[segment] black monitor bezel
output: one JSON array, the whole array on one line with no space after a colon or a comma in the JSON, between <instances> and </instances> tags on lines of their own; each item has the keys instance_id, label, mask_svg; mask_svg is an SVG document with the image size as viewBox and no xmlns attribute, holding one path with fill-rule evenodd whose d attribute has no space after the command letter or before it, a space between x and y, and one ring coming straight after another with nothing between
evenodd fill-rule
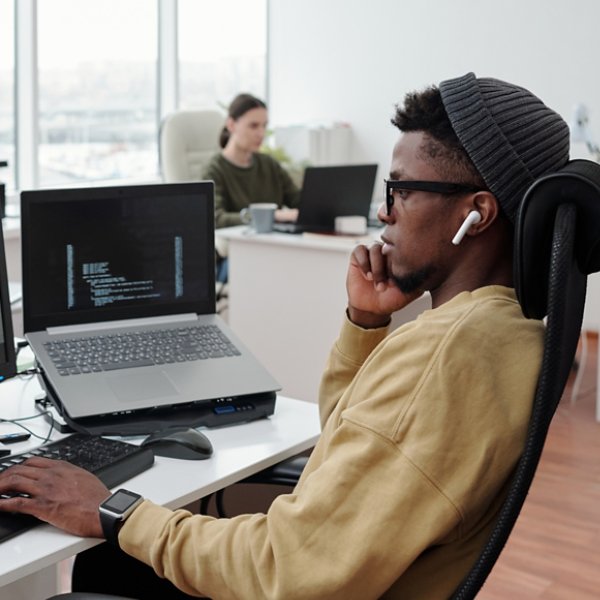
<instances>
[{"instance_id":1,"label":"black monitor bezel","mask_svg":"<svg viewBox=\"0 0 600 600\"><path fill-rule=\"evenodd\" d=\"M17 374L16 353L14 339L14 332L12 318L12 308L9 294L8 275L6 260L6 253L4 239L3 228L0 226L0 319L5 341L5 356L0 351L0 381L13 377Z\"/></svg>"}]
</instances>

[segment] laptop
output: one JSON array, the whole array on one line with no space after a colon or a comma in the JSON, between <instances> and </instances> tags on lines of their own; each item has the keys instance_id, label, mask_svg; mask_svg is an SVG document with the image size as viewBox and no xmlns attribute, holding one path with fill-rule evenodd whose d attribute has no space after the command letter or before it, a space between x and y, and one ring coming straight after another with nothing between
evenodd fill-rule
<instances>
[{"instance_id":1,"label":"laptop","mask_svg":"<svg viewBox=\"0 0 600 600\"><path fill-rule=\"evenodd\" d=\"M368 221L377 169L377 164L307 167L305 171L300 200L297 221L293 223L277 223L273 226L275 231L290 233L312 232L321 233L335 233L335 217L340 216L364 216Z\"/></svg>"},{"instance_id":2,"label":"laptop","mask_svg":"<svg viewBox=\"0 0 600 600\"><path fill-rule=\"evenodd\" d=\"M273 397L280 386L215 312L214 188L212 182L183 183L25 191L21 193L24 331L40 369L43 386L60 405L61 412L74 421L91 417L135 415L149 409L187 407L209 401L212 415L228 415L229 419L251 420L253 403L246 401L240 406L233 402L236 398ZM208 349L196 337L209 338ZM179 344L179 350L170 350L172 343Z\"/></svg>"}]
</instances>

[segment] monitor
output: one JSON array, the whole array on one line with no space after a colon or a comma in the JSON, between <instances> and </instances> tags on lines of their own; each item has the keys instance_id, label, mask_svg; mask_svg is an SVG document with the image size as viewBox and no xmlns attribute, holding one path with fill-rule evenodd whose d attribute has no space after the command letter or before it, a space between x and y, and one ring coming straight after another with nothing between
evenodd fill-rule
<instances>
[{"instance_id":1,"label":"monitor","mask_svg":"<svg viewBox=\"0 0 600 600\"><path fill-rule=\"evenodd\" d=\"M9 290L4 241L2 228L0 225L0 382L16 375L16 356L14 339L10 298L9 297Z\"/></svg>"}]
</instances>

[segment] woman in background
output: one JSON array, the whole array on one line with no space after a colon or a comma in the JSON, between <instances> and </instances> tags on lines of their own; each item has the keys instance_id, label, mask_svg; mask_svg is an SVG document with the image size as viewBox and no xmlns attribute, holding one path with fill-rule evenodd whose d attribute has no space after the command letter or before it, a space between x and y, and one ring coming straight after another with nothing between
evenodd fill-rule
<instances>
[{"instance_id":1,"label":"woman in background","mask_svg":"<svg viewBox=\"0 0 600 600\"><path fill-rule=\"evenodd\" d=\"M265 137L268 120L268 112L265 102L249 94L238 94L231 103L228 110L228 116L220 138L220 144L223 150L212 158L203 173L203 178L213 180L215 184L215 224L217 228L241 225L240 210L252 203L265 202L275 202L279 207L275 214L276 221L292 221L296 219L300 192L288 173L270 156L259 151Z\"/></svg>"}]
</instances>

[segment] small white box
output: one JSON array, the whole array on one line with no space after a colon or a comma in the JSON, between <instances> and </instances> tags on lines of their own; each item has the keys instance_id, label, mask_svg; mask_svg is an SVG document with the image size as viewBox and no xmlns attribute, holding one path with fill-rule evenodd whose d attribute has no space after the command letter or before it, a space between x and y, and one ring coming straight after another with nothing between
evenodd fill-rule
<instances>
[{"instance_id":1,"label":"small white box","mask_svg":"<svg viewBox=\"0 0 600 600\"><path fill-rule=\"evenodd\" d=\"M335 218L335 232L337 233L349 235L363 235L367 233L367 220L364 216L360 216L339 216Z\"/></svg>"}]
</instances>

